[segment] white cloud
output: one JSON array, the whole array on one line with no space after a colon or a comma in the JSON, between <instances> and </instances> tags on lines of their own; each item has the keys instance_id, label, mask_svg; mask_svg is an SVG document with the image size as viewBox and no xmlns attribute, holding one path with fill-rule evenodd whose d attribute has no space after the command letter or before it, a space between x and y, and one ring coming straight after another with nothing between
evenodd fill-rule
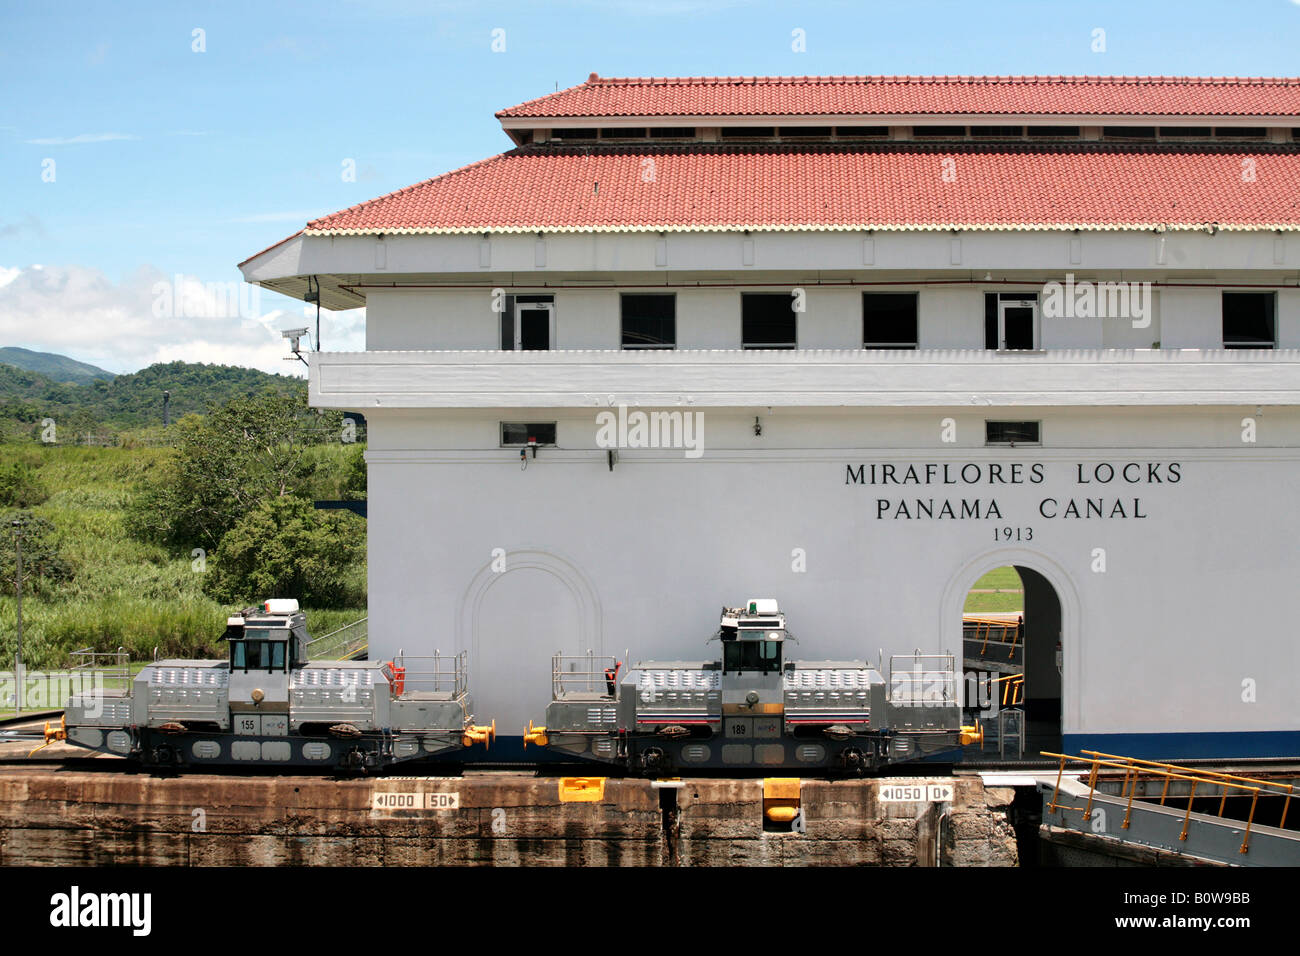
<instances>
[{"instance_id":1,"label":"white cloud","mask_svg":"<svg viewBox=\"0 0 1300 956\"><path fill-rule=\"evenodd\" d=\"M109 132L107 133L84 133L69 137L56 137L29 139L24 141L29 144L40 145L73 145L124 140L136 140L140 137L130 134Z\"/></svg>"},{"instance_id":2,"label":"white cloud","mask_svg":"<svg viewBox=\"0 0 1300 956\"><path fill-rule=\"evenodd\" d=\"M205 282L194 276L168 276L153 267L144 267L116 283L98 270L79 266L35 266L11 268L0 266L0 344L60 353L117 372L129 372L157 362L184 361L240 365L283 374L303 374L302 363L283 361L289 350L279 330L310 325L314 331L314 306L308 321L303 308L283 296L238 282ZM330 351L364 350L364 308L340 313L322 312L322 338Z\"/></svg>"}]
</instances>

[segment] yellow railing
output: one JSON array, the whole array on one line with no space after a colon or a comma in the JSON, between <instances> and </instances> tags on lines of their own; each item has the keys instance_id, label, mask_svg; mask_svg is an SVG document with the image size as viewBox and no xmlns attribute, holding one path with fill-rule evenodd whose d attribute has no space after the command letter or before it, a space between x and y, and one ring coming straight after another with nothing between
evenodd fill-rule
<instances>
[{"instance_id":1,"label":"yellow railing","mask_svg":"<svg viewBox=\"0 0 1300 956\"><path fill-rule=\"evenodd\" d=\"M976 618L966 617L963 623L975 625L974 632L969 639L982 641L979 653L983 657L987 650L990 639L994 632L1000 632L997 637L997 643L1008 645L1008 659L1012 658L1016 650L1020 645L1018 638L1020 626L1018 622L993 619Z\"/></svg>"},{"instance_id":2,"label":"yellow railing","mask_svg":"<svg viewBox=\"0 0 1300 956\"><path fill-rule=\"evenodd\" d=\"M1067 762L1089 764L1089 797L1082 811L1084 821L1090 820L1093 801L1101 768L1124 770L1124 778L1119 798L1126 799L1126 810L1121 829L1129 829L1132 807L1139 777L1145 773L1149 778L1163 779L1164 783L1159 804L1165 806L1171 781L1178 780L1191 782L1186 810L1179 839L1186 841L1197 787L1201 784L1218 785L1222 791L1217 815L1222 817L1230 790L1251 794L1251 804L1239 853L1248 853L1251 828L1260 795L1285 797L1278 828L1284 828L1294 785L1164 763L1085 750L1077 757L1051 752L1041 752L1043 756L1059 758L1060 764L1056 785L1049 808L1054 812L1081 808L1064 806L1058 803L1061 779Z\"/></svg>"}]
</instances>

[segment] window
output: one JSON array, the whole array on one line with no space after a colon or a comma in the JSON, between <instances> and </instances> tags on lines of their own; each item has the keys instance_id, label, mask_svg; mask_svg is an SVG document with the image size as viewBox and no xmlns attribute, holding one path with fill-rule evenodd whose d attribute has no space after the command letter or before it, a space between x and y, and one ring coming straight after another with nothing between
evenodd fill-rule
<instances>
[{"instance_id":1,"label":"window","mask_svg":"<svg viewBox=\"0 0 1300 956\"><path fill-rule=\"evenodd\" d=\"M1267 135L1267 129L1258 127L1215 127L1215 138L1238 139L1264 139Z\"/></svg>"},{"instance_id":2,"label":"window","mask_svg":"<svg viewBox=\"0 0 1300 956\"><path fill-rule=\"evenodd\" d=\"M1040 428L1041 423L1037 421L986 421L986 445L1041 445Z\"/></svg>"},{"instance_id":3,"label":"window","mask_svg":"<svg viewBox=\"0 0 1300 956\"><path fill-rule=\"evenodd\" d=\"M696 128L692 127L651 127L648 131L648 137L654 139L689 138L694 138L696 135Z\"/></svg>"},{"instance_id":4,"label":"window","mask_svg":"<svg viewBox=\"0 0 1300 956\"><path fill-rule=\"evenodd\" d=\"M1212 136L1210 127L1188 127L1160 127L1159 132L1161 138L1195 138L1208 139Z\"/></svg>"},{"instance_id":5,"label":"window","mask_svg":"<svg viewBox=\"0 0 1300 956\"><path fill-rule=\"evenodd\" d=\"M1225 349L1271 349L1275 347L1275 294L1269 293L1223 292L1222 299L1223 344Z\"/></svg>"},{"instance_id":6,"label":"window","mask_svg":"<svg viewBox=\"0 0 1300 956\"><path fill-rule=\"evenodd\" d=\"M1029 138L1078 138L1080 134L1079 126L1027 126L1026 133Z\"/></svg>"},{"instance_id":7,"label":"window","mask_svg":"<svg viewBox=\"0 0 1300 956\"><path fill-rule=\"evenodd\" d=\"M595 140L598 136L598 128L559 128L557 129L552 129L550 135L550 139L569 140Z\"/></svg>"},{"instance_id":8,"label":"window","mask_svg":"<svg viewBox=\"0 0 1300 956\"><path fill-rule=\"evenodd\" d=\"M780 135L783 139L794 138L830 138L832 130L829 126L808 126L806 127L780 127Z\"/></svg>"},{"instance_id":9,"label":"window","mask_svg":"<svg viewBox=\"0 0 1300 956\"><path fill-rule=\"evenodd\" d=\"M1032 350L1038 348L1038 305L1036 293L987 293L985 297L985 348L999 350Z\"/></svg>"},{"instance_id":10,"label":"window","mask_svg":"<svg viewBox=\"0 0 1300 956\"><path fill-rule=\"evenodd\" d=\"M1110 139L1154 140L1157 134L1154 127L1105 126L1103 130L1103 137Z\"/></svg>"},{"instance_id":11,"label":"window","mask_svg":"<svg viewBox=\"0 0 1300 956\"><path fill-rule=\"evenodd\" d=\"M836 135L842 138L882 138L889 136L889 127L885 126L841 126L836 128Z\"/></svg>"},{"instance_id":12,"label":"window","mask_svg":"<svg viewBox=\"0 0 1300 956\"><path fill-rule=\"evenodd\" d=\"M779 670L781 665L781 642L776 640L738 640L724 642L724 672L740 672L747 671L770 672Z\"/></svg>"},{"instance_id":13,"label":"window","mask_svg":"<svg viewBox=\"0 0 1300 956\"><path fill-rule=\"evenodd\" d=\"M793 309L795 300L792 295L781 293L742 293L742 347L746 349L795 349L797 345L796 315Z\"/></svg>"},{"instance_id":14,"label":"window","mask_svg":"<svg viewBox=\"0 0 1300 956\"><path fill-rule=\"evenodd\" d=\"M964 138L966 134L966 126L937 126L914 126L912 132L914 138Z\"/></svg>"},{"instance_id":15,"label":"window","mask_svg":"<svg viewBox=\"0 0 1300 956\"><path fill-rule=\"evenodd\" d=\"M622 348L627 349L670 349L675 347L675 294L621 294Z\"/></svg>"},{"instance_id":16,"label":"window","mask_svg":"<svg viewBox=\"0 0 1300 956\"><path fill-rule=\"evenodd\" d=\"M863 347L867 349L917 349L917 292L891 293L863 293Z\"/></svg>"},{"instance_id":17,"label":"window","mask_svg":"<svg viewBox=\"0 0 1300 956\"><path fill-rule=\"evenodd\" d=\"M775 127L722 127L720 131L722 139L741 139L772 138L776 133Z\"/></svg>"},{"instance_id":18,"label":"window","mask_svg":"<svg viewBox=\"0 0 1300 956\"><path fill-rule=\"evenodd\" d=\"M547 350L553 347L555 332L554 296L549 295L520 295L505 297L501 320L501 350Z\"/></svg>"},{"instance_id":19,"label":"window","mask_svg":"<svg viewBox=\"0 0 1300 956\"><path fill-rule=\"evenodd\" d=\"M1023 127L1019 126L971 126L970 131L971 138L1019 138L1023 136Z\"/></svg>"},{"instance_id":20,"label":"window","mask_svg":"<svg viewBox=\"0 0 1300 956\"><path fill-rule=\"evenodd\" d=\"M501 447L512 447L527 446L532 439L540 446L556 446L556 423L535 423L501 422Z\"/></svg>"}]
</instances>

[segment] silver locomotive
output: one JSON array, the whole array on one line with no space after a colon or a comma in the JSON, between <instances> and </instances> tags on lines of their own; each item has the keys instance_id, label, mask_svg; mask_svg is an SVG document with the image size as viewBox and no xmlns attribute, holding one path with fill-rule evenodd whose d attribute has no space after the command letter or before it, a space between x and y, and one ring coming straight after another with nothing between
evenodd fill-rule
<instances>
[{"instance_id":1,"label":"silver locomotive","mask_svg":"<svg viewBox=\"0 0 1300 956\"><path fill-rule=\"evenodd\" d=\"M60 736L75 745L129 758L151 767L271 766L366 771L413 759L446 755L478 743L490 745L496 727L474 725L466 682L464 655L390 661L308 661L306 650L309 639L305 617L294 599L275 599L228 619L225 639L229 650L227 660L164 660L146 665L125 689L76 694L69 699Z\"/></svg>"},{"instance_id":2,"label":"silver locomotive","mask_svg":"<svg viewBox=\"0 0 1300 956\"><path fill-rule=\"evenodd\" d=\"M955 659L950 655L908 655L891 657L889 681L866 662L786 660L787 622L774 599L754 599L742 608L723 608L716 638L721 641L721 660L642 662L627 670L615 659L554 657L552 698L543 727L528 726L524 741L584 759L606 762L646 776L707 769L862 773L892 763L930 758L956 759L961 746L976 739L977 729L962 726Z\"/></svg>"}]
</instances>

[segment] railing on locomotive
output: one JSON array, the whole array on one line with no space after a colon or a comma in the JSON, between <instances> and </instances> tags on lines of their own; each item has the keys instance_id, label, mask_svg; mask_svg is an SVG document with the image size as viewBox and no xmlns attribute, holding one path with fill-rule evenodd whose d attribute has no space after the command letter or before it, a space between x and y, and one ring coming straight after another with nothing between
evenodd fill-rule
<instances>
[{"instance_id":1,"label":"railing on locomotive","mask_svg":"<svg viewBox=\"0 0 1300 956\"><path fill-rule=\"evenodd\" d=\"M433 655L407 655L401 649L391 663L396 672L401 674L403 686L401 696L413 691L426 692L449 692L455 697L467 692L467 651L463 650L454 654L444 655L437 649Z\"/></svg>"},{"instance_id":2,"label":"railing on locomotive","mask_svg":"<svg viewBox=\"0 0 1300 956\"><path fill-rule=\"evenodd\" d=\"M890 659L890 672L888 690L890 702L896 704L932 706L948 706L957 704L957 677L955 656L950 654L922 654L918 652L908 655L892 655Z\"/></svg>"},{"instance_id":3,"label":"railing on locomotive","mask_svg":"<svg viewBox=\"0 0 1300 956\"><path fill-rule=\"evenodd\" d=\"M97 652L88 647L69 652L71 661L69 672L73 675L93 675L97 685L102 688L114 687L124 689L129 687L134 676L130 664L128 651L121 647L111 652Z\"/></svg>"},{"instance_id":4,"label":"railing on locomotive","mask_svg":"<svg viewBox=\"0 0 1300 956\"><path fill-rule=\"evenodd\" d=\"M616 658L609 656L596 656L591 650L585 655L554 655L552 661L552 699L560 700L571 694L609 694L609 675L617 670L619 664Z\"/></svg>"}]
</instances>

